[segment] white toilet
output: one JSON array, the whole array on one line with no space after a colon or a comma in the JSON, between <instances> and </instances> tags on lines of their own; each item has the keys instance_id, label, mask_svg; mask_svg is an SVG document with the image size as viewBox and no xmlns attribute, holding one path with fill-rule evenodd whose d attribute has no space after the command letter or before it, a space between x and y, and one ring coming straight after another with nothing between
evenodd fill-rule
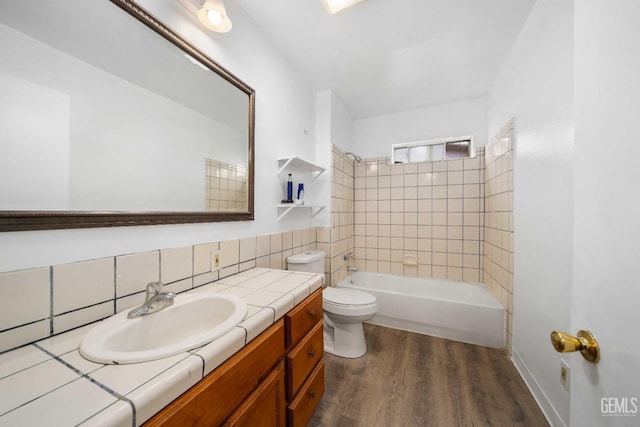
<instances>
[{"instance_id":1,"label":"white toilet","mask_svg":"<svg viewBox=\"0 0 640 427\"><path fill-rule=\"evenodd\" d=\"M375 296L363 291L353 289L328 287L323 290L324 332L324 352L347 358L357 358L363 356L367 351L362 322L370 319L377 313L377 302ZM310 272L324 274L324 259L325 253L321 251L309 251L286 258L289 270Z\"/></svg>"}]
</instances>

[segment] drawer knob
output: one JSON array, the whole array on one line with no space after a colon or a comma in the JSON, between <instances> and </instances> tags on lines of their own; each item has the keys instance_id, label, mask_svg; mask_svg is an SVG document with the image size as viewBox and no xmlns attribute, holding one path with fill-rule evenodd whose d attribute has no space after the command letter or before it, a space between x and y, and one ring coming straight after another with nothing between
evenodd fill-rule
<instances>
[{"instance_id":1,"label":"drawer knob","mask_svg":"<svg viewBox=\"0 0 640 427\"><path fill-rule=\"evenodd\" d=\"M308 316L312 318L316 316L316 311L314 309L310 309L312 310L307 311Z\"/></svg>"},{"instance_id":2,"label":"drawer knob","mask_svg":"<svg viewBox=\"0 0 640 427\"><path fill-rule=\"evenodd\" d=\"M315 355L315 351L316 350L312 349L308 352L308 356L311 358L313 358Z\"/></svg>"},{"instance_id":3,"label":"drawer knob","mask_svg":"<svg viewBox=\"0 0 640 427\"><path fill-rule=\"evenodd\" d=\"M315 398L316 394L314 390L309 390L308 393L309 394L311 398Z\"/></svg>"}]
</instances>

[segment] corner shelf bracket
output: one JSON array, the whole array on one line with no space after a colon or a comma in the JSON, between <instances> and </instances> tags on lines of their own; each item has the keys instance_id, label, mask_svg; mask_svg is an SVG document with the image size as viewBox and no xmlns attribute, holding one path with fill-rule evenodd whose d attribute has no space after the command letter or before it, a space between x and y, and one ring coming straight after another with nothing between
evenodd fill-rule
<instances>
[{"instance_id":1,"label":"corner shelf bracket","mask_svg":"<svg viewBox=\"0 0 640 427\"><path fill-rule=\"evenodd\" d=\"M302 159L297 157L290 157L292 158L280 159L279 158L278 162L279 167L278 172L279 177L285 170L289 169L296 170L303 173L310 172L312 177L312 181L315 181L326 169L320 166L308 161Z\"/></svg>"},{"instance_id":2,"label":"corner shelf bracket","mask_svg":"<svg viewBox=\"0 0 640 427\"><path fill-rule=\"evenodd\" d=\"M294 210L300 210L304 209L311 210L311 216L313 217L317 216L317 215L326 208L324 206L320 206L304 205L298 206L290 204L281 204L277 206L278 210L277 220L278 222L285 218L288 214Z\"/></svg>"}]
</instances>

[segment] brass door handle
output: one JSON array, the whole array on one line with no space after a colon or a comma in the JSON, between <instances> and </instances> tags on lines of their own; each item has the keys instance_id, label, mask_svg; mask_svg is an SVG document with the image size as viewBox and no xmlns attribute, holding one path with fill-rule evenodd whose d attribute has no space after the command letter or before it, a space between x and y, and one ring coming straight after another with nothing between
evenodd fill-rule
<instances>
[{"instance_id":1,"label":"brass door handle","mask_svg":"<svg viewBox=\"0 0 640 427\"><path fill-rule=\"evenodd\" d=\"M556 351L563 353L579 351L586 360L593 363L597 363L600 358L600 353L599 346L594 336L590 331L582 330L578 331L578 337L573 337L572 335L556 330L551 333L551 342Z\"/></svg>"}]
</instances>

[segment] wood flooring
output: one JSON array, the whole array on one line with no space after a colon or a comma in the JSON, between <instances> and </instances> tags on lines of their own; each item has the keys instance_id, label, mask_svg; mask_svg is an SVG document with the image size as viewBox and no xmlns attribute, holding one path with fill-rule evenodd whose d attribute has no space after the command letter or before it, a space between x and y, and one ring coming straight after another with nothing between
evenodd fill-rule
<instances>
[{"instance_id":1,"label":"wood flooring","mask_svg":"<svg viewBox=\"0 0 640 427\"><path fill-rule=\"evenodd\" d=\"M360 359L345 359L325 353L325 392L309 425L333 427L369 426L494 426L498 427L525 426L549 426L548 422L513 365L504 351L403 331L365 324L365 334L368 346L368 353Z\"/></svg>"}]
</instances>

